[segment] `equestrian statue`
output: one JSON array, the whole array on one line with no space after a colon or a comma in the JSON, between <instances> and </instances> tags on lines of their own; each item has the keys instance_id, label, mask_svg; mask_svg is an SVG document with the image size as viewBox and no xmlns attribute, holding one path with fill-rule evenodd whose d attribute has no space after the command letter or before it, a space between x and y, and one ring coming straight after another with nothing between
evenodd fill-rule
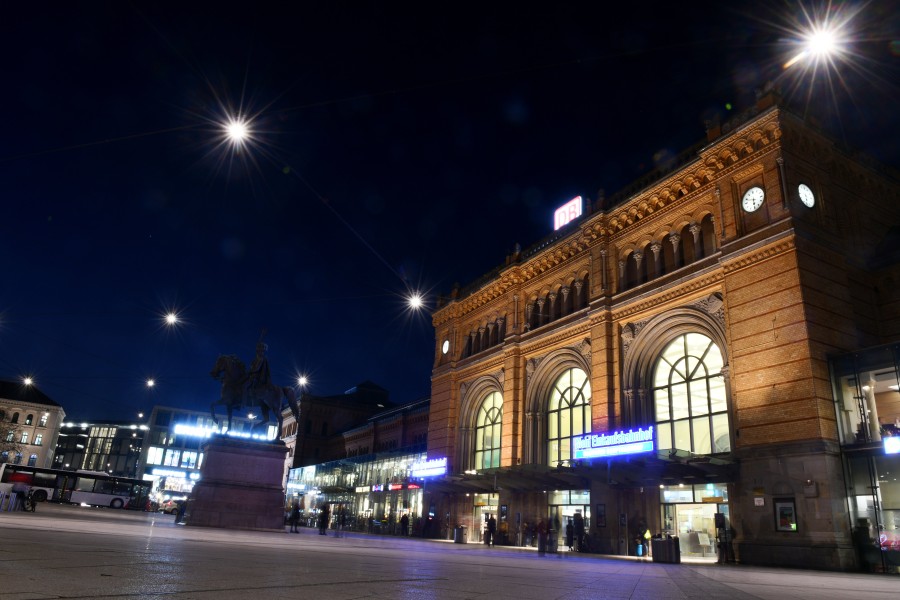
<instances>
[{"instance_id":1,"label":"equestrian statue","mask_svg":"<svg viewBox=\"0 0 900 600\"><path fill-rule=\"evenodd\" d=\"M259 426L273 422L277 423L279 437L282 430L282 408L285 401L299 423L299 408L294 390L290 387L282 387L272 384L267 356L267 346L262 340L262 335L256 347L256 355L248 372L243 362L236 355L220 355L217 359L210 375L221 382L221 398L211 404L211 413L214 423L219 424L215 411L215 406L226 406L228 419L227 428L231 431L233 410L259 411L261 418L251 426L251 433Z\"/></svg>"}]
</instances>

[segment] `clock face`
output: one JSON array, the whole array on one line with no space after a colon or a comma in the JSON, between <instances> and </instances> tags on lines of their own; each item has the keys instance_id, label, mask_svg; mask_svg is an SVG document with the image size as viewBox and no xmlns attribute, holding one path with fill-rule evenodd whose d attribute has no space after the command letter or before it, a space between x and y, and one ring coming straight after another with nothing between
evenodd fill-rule
<instances>
[{"instance_id":1,"label":"clock face","mask_svg":"<svg viewBox=\"0 0 900 600\"><path fill-rule=\"evenodd\" d=\"M814 207L815 201L815 197L810 187L805 184L800 184L798 187L798 191L799 197L802 203L806 206L810 208Z\"/></svg>"},{"instance_id":2,"label":"clock face","mask_svg":"<svg viewBox=\"0 0 900 600\"><path fill-rule=\"evenodd\" d=\"M750 212L754 212L762 206L765 196L764 190L760 187L756 186L747 190L742 199L742 206L745 211Z\"/></svg>"},{"instance_id":3,"label":"clock face","mask_svg":"<svg viewBox=\"0 0 900 600\"><path fill-rule=\"evenodd\" d=\"M441 347L442 353L446 355L449 351L450 345L449 340L444 340Z\"/></svg>"}]
</instances>

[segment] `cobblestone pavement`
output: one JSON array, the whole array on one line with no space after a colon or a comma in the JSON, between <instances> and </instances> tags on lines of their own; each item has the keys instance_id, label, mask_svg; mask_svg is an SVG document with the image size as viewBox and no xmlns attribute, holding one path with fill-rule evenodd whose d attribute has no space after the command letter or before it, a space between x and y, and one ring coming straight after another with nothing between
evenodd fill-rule
<instances>
[{"instance_id":1,"label":"cobblestone pavement","mask_svg":"<svg viewBox=\"0 0 900 600\"><path fill-rule=\"evenodd\" d=\"M33 513L0 512L0 600L165 598L206 600L307 598L348 600L362 598L440 600L449 599L583 600L588 599L756 599L877 600L897 597L897 576L802 571L735 566L681 564L674 565L587 555L549 554L541 558L535 551L407 538L348 534L341 538L316 535L314 530L305 530L301 535L207 529L176 526L172 516L104 509L43 504Z\"/></svg>"}]
</instances>

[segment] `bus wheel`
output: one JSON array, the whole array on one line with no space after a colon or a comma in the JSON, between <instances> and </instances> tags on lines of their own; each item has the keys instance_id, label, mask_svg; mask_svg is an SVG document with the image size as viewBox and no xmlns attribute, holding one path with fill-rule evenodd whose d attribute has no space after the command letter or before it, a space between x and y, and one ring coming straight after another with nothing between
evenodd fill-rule
<instances>
[{"instance_id":1,"label":"bus wheel","mask_svg":"<svg viewBox=\"0 0 900 600\"><path fill-rule=\"evenodd\" d=\"M47 494L45 490L36 490L33 494L33 500L37 502L45 502L47 499Z\"/></svg>"},{"instance_id":2,"label":"bus wheel","mask_svg":"<svg viewBox=\"0 0 900 600\"><path fill-rule=\"evenodd\" d=\"M122 500L118 498L116 498L111 501L110 506L111 508L115 508L117 509L122 508L124 504Z\"/></svg>"}]
</instances>

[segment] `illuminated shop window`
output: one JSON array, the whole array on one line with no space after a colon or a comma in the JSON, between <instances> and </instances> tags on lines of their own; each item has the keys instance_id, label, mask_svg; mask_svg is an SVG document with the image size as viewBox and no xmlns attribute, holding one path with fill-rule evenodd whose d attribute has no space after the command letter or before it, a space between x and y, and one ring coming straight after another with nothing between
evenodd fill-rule
<instances>
[{"instance_id":1,"label":"illuminated shop window","mask_svg":"<svg viewBox=\"0 0 900 600\"><path fill-rule=\"evenodd\" d=\"M548 408L547 423L548 465L555 466L571 458L571 438L589 432L591 427L591 408L590 404L591 390L587 374L579 368L573 368L566 371L558 378L553 387Z\"/></svg>"},{"instance_id":2,"label":"illuminated shop window","mask_svg":"<svg viewBox=\"0 0 900 600\"><path fill-rule=\"evenodd\" d=\"M731 450L724 378L722 374L723 358L721 351L711 339L701 334L693 333L680 336L668 345L662 354L656 367L654 378L654 400L659 450L677 449L699 454L706 454L727 452Z\"/></svg>"},{"instance_id":3,"label":"illuminated shop window","mask_svg":"<svg viewBox=\"0 0 900 600\"><path fill-rule=\"evenodd\" d=\"M476 423L475 440L475 462L476 468L485 469L499 467L500 463L502 419L502 395L498 392L491 392L484 400L479 410Z\"/></svg>"},{"instance_id":4,"label":"illuminated shop window","mask_svg":"<svg viewBox=\"0 0 900 600\"><path fill-rule=\"evenodd\" d=\"M161 464L164 452L163 448L151 446L148 451L147 460L147 465L157 465Z\"/></svg>"}]
</instances>

